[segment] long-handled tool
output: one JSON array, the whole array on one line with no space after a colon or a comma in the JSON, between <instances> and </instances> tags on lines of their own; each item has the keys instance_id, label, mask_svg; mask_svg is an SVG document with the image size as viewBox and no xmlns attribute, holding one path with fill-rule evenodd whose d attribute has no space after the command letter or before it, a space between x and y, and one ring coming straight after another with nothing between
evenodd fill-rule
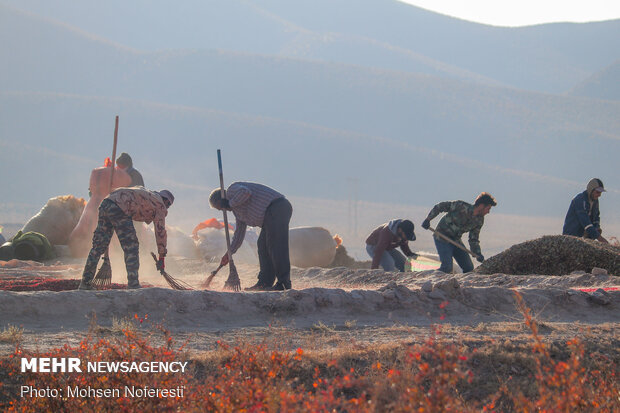
<instances>
[{"instance_id":1,"label":"long-handled tool","mask_svg":"<svg viewBox=\"0 0 620 413\"><path fill-rule=\"evenodd\" d=\"M223 209L224 226L226 239L228 259L229 269L229 276L225 283L224 288L232 290L237 292L241 290L240 280L232 256L230 244L230 239L229 228L226 209ZM226 192L224 186L223 173L221 157L221 151L219 148L217 152L221 193L221 197L224 201L226 198ZM219 269L214 271L205 282L210 284L211 281Z\"/></svg>"},{"instance_id":2,"label":"long-handled tool","mask_svg":"<svg viewBox=\"0 0 620 413\"><path fill-rule=\"evenodd\" d=\"M457 247L467 252L473 256L475 258L479 258L481 257L477 254L468 249L463 245L456 242L440 232L431 227L427 228L441 238L447 242L448 242Z\"/></svg>"},{"instance_id":3,"label":"long-handled tool","mask_svg":"<svg viewBox=\"0 0 620 413\"><path fill-rule=\"evenodd\" d=\"M210 284L215 276L223 266L221 263L215 270L213 270L206 280L203 283L203 287L206 289L210 287Z\"/></svg>"},{"instance_id":4,"label":"long-handled tool","mask_svg":"<svg viewBox=\"0 0 620 413\"><path fill-rule=\"evenodd\" d=\"M177 290L193 290L193 288L188 284L169 275L165 270L161 269L160 272L170 287ZM156 255L151 251L151 255L156 263L157 265L158 260Z\"/></svg>"},{"instance_id":5,"label":"long-handled tool","mask_svg":"<svg viewBox=\"0 0 620 413\"><path fill-rule=\"evenodd\" d=\"M112 273L109 255L109 247L108 247L103 257L103 262L95 276L92 283L96 288L101 289L108 287L111 283ZM119 116L117 115L115 119L114 141L113 146L111 171L110 175L109 192L112 192L113 179L115 168L115 164L117 144L118 134Z\"/></svg>"}]
</instances>

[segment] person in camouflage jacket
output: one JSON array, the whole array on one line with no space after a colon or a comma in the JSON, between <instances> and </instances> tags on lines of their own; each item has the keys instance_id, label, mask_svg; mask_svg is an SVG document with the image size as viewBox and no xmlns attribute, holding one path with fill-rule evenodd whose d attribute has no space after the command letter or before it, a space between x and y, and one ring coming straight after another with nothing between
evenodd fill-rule
<instances>
[{"instance_id":1,"label":"person in camouflage jacket","mask_svg":"<svg viewBox=\"0 0 620 413\"><path fill-rule=\"evenodd\" d=\"M164 190L158 192L148 190L142 187L126 187L114 190L101 202L99 209L98 224L93 235L92 247L86 261L79 289L92 289L92 283L99 260L108 247L113 233L116 232L123 250L127 272L128 288L141 288L138 280L139 258L139 245L133 221L139 221L149 224L153 221L155 235L159 256L157 267L161 272L164 268L164 258L167 252L167 236L165 226L165 219L169 208L174 201L174 197L170 191Z\"/></svg>"},{"instance_id":2,"label":"person in camouflage jacket","mask_svg":"<svg viewBox=\"0 0 620 413\"><path fill-rule=\"evenodd\" d=\"M483 262L484 257L481 253L479 238L479 234L484 222L484 216L490 212L491 207L497 205L496 201L490 194L483 192L476 199L474 205L461 201L449 201L441 202L433 207L422 224L423 229L430 229L430 221L442 212L446 213L437 226L436 231L444 235L459 244L463 245L461 238L464 233L469 232L469 243L471 251L476 254L478 262ZM451 273L453 269L453 257L465 273L473 270L473 264L467 252L447 242L435 234L434 240L441 262L440 271Z\"/></svg>"}]
</instances>

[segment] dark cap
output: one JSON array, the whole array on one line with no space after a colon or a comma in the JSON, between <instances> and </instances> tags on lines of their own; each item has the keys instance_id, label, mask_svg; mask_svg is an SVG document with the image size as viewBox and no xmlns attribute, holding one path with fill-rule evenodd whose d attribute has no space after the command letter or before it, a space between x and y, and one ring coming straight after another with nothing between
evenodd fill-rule
<instances>
[{"instance_id":1,"label":"dark cap","mask_svg":"<svg viewBox=\"0 0 620 413\"><path fill-rule=\"evenodd\" d=\"M172 193L168 190L162 190L157 193L163 198L166 198L170 203L171 206L174 202L174 197Z\"/></svg>"},{"instance_id":2,"label":"dark cap","mask_svg":"<svg viewBox=\"0 0 620 413\"><path fill-rule=\"evenodd\" d=\"M407 239L407 240L412 241L416 240L416 237L414 231L414 225L412 221L408 220L403 220L398 226L398 228L402 229Z\"/></svg>"}]
</instances>

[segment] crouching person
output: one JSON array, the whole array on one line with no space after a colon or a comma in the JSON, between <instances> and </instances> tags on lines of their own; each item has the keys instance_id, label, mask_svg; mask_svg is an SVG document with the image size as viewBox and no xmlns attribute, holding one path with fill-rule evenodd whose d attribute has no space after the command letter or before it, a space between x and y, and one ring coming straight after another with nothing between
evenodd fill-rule
<instances>
[{"instance_id":1,"label":"crouching person","mask_svg":"<svg viewBox=\"0 0 620 413\"><path fill-rule=\"evenodd\" d=\"M410 220L394 219L376 228L368 237L366 241L366 249L372 260L371 269L378 269L379 265L386 271L393 271L397 269L401 272L404 272L406 257L396 249L398 246L407 257L416 256L410 249L407 242L416 240L414 232L414 225Z\"/></svg>"},{"instance_id":2,"label":"crouching person","mask_svg":"<svg viewBox=\"0 0 620 413\"><path fill-rule=\"evenodd\" d=\"M120 188L111 192L100 204L98 215L98 223L93 235L93 245L87 258L79 289L85 290L92 289L92 283L99 260L109 246L113 232L117 233L124 255L129 289L140 288L138 277L139 261L139 245L133 221L140 221L149 224L153 221L155 235L159 256L157 268L163 271L166 252L167 236L165 226L165 219L169 208L174 201L174 197L170 191L164 190L158 192L148 190L142 187L133 187L129 188Z\"/></svg>"},{"instance_id":3,"label":"crouching person","mask_svg":"<svg viewBox=\"0 0 620 413\"><path fill-rule=\"evenodd\" d=\"M579 237L583 237L597 240L601 242L609 243L602 235L600 219L599 199L604 191L606 192L602 181L597 178L593 178L588 182L586 190L578 195L572 200L566 215L563 228L563 235L571 235Z\"/></svg>"}]
</instances>

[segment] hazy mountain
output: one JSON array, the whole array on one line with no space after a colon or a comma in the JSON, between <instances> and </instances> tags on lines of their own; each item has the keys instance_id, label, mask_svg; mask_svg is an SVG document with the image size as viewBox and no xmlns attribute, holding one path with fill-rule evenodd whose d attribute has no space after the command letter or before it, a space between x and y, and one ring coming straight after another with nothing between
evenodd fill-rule
<instances>
[{"instance_id":1,"label":"hazy mountain","mask_svg":"<svg viewBox=\"0 0 620 413\"><path fill-rule=\"evenodd\" d=\"M67 23L90 33L139 50L152 51L164 49L218 49L340 62L405 71L412 71L508 85L520 88L558 93L565 92L620 57L620 20L583 24L551 24L519 28L499 28L463 21L424 10L393 0L259 0L190 0L174 3L163 0L106 1L88 0L63 1L57 0L2 0L7 4Z\"/></svg>"},{"instance_id":2,"label":"hazy mountain","mask_svg":"<svg viewBox=\"0 0 620 413\"><path fill-rule=\"evenodd\" d=\"M556 37L539 34L557 28L567 31L567 38L584 35L583 43L572 50L562 41L545 61L561 72L588 71L612 56L589 50L594 57L575 69L588 43L587 27L604 32L618 22L596 25L549 25L512 31L453 20L394 2L359 2L359 14L342 16L348 1L333 2L331 19L299 1L299 10L284 2L217 2L227 14L239 7L237 26L252 15L256 23L270 21L272 44L248 27L244 37L255 36L278 51L274 53L207 49L142 51L129 41L87 31L1 6L0 12L0 52L0 174L3 195L13 201L43 204L50 196L68 193L86 197L89 171L110 155L114 115L120 115L120 151L131 152L149 187L168 186L178 194L180 212L184 203L205 200L209 190L218 185L214 149L224 150L227 182L244 178L268 183L291 196L346 200L355 185L358 199L386 203L429 205L444 199L471 199L483 189L495 194L504 213L563 215L570 200L592 176L601 176L608 186L603 215L620 207L616 165L620 146L620 102L526 91L488 81L489 72L499 73L494 49L481 44L477 55L486 73L460 65L471 57L448 47L449 39L465 39L473 32L499 46L504 33L533 33L546 54ZM329 34L332 27L337 29L332 55L339 56L339 41L359 44L358 56L374 44L379 51L395 47L415 55L423 73L411 69L387 70L380 61L351 64L352 56L342 60L285 56L281 46L304 31ZM408 20L418 30L430 30L446 23L444 58L411 51L403 22ZM102 7L119 18L107 20L121 34L126 22L134 21L134 31L157 38L164 29L159 27L144 32L131 12L133 2L84 2L94 7L90 21L106 21ZM519 67L532 75L543 66L524 53ZM159 15L164 12L153 1L146 17ZM513 52L523 46L511 43L506 37L504 47ZM23 0L25 5L55 4ZM384 6L394 21L385 21ZM328 5L318 0L317 9ZM75 18L85 15L77 8ZM201 29L188 23L181 27Z\"/></svg>"},{"instance_id":3,"label":"hazy mountain","mask_svg":"<svg viewBox=\"0 0 620 413\"><path fill-rule=\"evenodd\" d=\"M584 96L603 99L616 100L620 100L620 59L609 66L597 73L593 75L575 87L571 92L571 94L579 96Z\"/></svg>"},{"instance_id":4,"label":"hazy mountain","mask_svg":"<svg viewBox=\"0 0 620 413\"><path fill-rule=\"evenodd\" d=\"M414 136L408 140L399 140L296 122L189 107L157 104L140 101L67 95L3 94L0 103L1 136L0 175L13 177L5 187L15 199L44 199L65 192L85 196L89 171L109 156L114 114L121 116L120 150L132 153L139 168L149 178L147 185L157 187L170 180L174 189L188 188L188 193L196 194L194 186L211 188L217 185L214 150L222 147L227 158L228 180L249 179L271 183L290 195L338 199L347 199L347 179L356 178L360 185L360 199L426 204L432 199L470 198L483 188L490 191L503 201L504 212L548 214L565 207L569 194L574 195L591 174L613 177L616 169L613 159L617 154L617 140L597 140L597 151L590 151L591 141L584 138L593 131L562 133L550 137L503 144L499 142L490 150L463 133L454 137ZM468 141L479 153L468 157L452 150L451 142ZM599 159L591 168L582 168L584 159ZM612 190L606 199L617 197ZM545 125L552 131L554 122ZM456 122L464 128L468 125Z\"/></svg>"},{"instance_id":5,"label":"hazy mountain","mask_svg":"<svg viewBox=\"0 0 620 413\"><path fill-rule=\"evenodd\" d=\"M395 1L385 0L343 0L335 2L328 0L304 0L293 2L285 0L261 0L253 3L290 21L314 31L345 33L371 38L411 50L434 59L486 76L516 87L549 92L564 92L585 76L613 62L620 54L620 20L597 23L579 24L550 24L518 28L493 27L451 18Z\"/></svg>"}]
</instances>

